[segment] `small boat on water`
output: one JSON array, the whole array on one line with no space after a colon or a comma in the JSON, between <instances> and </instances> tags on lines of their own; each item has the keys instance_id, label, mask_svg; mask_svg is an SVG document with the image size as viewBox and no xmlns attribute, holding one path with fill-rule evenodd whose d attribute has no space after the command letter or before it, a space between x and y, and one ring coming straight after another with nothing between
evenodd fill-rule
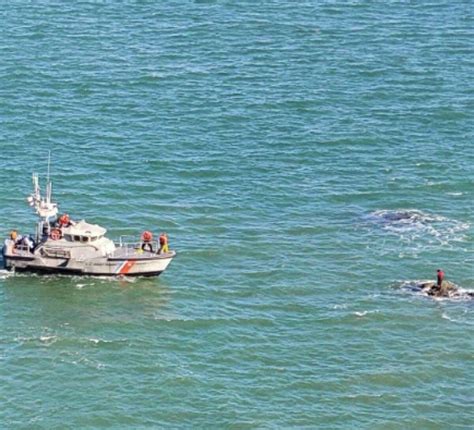
<instances>
[{"instance_id":1,"label":"small boat on water","mask_svg":"<svg viewBox=\"0 0 474 430\"><path fill-rule=\"evenodd\" d=\"M158 276L166 269L176 255L176 251L168 250L167 235L160 235L160 241L154 241L151 233L147 231L138 239L127 238L122 236L117 243L106 237L106 229L98 225L88 223L84 220L76 222L70 220L68 215L58 216L58 204L52 202L52 184L48 175L45 196L42 198L37 174L33 174L34 192L26 199L39 217L34 235L20 237L13 231L5 241L2 252L5 269L20 272L33 272L51 274L86 275L93 276Z\"/></svg>"}]
</instances>

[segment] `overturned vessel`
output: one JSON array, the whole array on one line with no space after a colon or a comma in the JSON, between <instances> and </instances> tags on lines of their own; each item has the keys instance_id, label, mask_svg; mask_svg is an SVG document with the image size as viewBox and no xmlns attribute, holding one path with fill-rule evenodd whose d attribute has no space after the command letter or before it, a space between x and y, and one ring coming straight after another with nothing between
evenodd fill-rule
<instances>
[{"instance_id":1,"label":"overturned vessel","mask_svg":"<svg viewBox=\"0 0 474 430\"><path fill-rule=\"evenodd\" d=\"M45 197L41 196L37 173L33 175L34 192L26 199L39 217L34 235L19 237L12 233L3 246L4 267L8 270L55 274L106 276L158 276L166 269L176 255L175 251L168 250L167 237L160 237L160 243L153 240L150 231L140 239L135 240L122 237L117 243L106 237L106 229L98 225L88 223L84 220L77 222L71 221L68 216L58 217L58 204L52 202L52 185L48 175Z\"/></svg>"},{"instance_id":2,"label":"overturned vessel","mask_svg":"<svg viewBox=\"0 0 474 430\"><path fill-rule=\"evenodd\" d=\"M450 281L443 280L440 285L434 281L424 281L417 284L416 287L429 296L440 298L452 298L463 297L470 298L474 297L474 292L470 291L463 290Z\"/></svg>"}]
</instances>

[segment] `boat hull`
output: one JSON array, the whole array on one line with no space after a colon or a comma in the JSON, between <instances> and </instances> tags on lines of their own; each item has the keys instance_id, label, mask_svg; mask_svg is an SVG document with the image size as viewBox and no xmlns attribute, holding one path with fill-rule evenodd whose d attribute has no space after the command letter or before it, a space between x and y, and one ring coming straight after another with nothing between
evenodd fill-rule
<instances>
[{"instance_id":1,"label":"boat hull","mask_svg":"<svg viewBox=\"0 0 474 430\"><path fill-rule=\"evenodd\" d=\"M166 254L143 257L130 258L106 257L80 261L64 258L52 258L36 255L4 255L4 264L6 269L21 272L26 272L46 274L58 274L78 276L128 276L132 277L143 276L159 276L167 267L175 256L175 252L172 251Z\"/></svg>"},{"instance_id":2,"label":"boat hull","mask_svg":"<svg viewBox=\"0 0 474 430\"><path fill-rule=\"evenodd\" d=\"M43 275L53 275L57 274L61 275L78 276L94 276L105 277L116 276L120 277L124 276L129 277L156 277L160 275L164 271L148 272L140 272L129 274L124 275L118 274L102 273L92 272L88 272L76 270L64 269L59 269L47 268L36 266L37 267L31 266L22 268L16 267L14 270L19 273L33 273Z\"/></svg>"}]
</instances>

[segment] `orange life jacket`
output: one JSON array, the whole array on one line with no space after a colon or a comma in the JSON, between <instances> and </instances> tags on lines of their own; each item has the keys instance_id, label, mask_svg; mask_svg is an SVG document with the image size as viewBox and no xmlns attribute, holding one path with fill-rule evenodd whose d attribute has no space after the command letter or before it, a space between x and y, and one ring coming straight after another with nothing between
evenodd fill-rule
<instances>
[{"instance_id":1,"label":"orange life jacket","mask_svg":"<svg viewBox=\"0 0 474 430\"><path fill-rule=\"evenodd\" d=\"M151 232L149 231L144 231L142 234L142 240L145 242L150 242L153 238L153 236Z\"/></svg>"},{"instance_id":2,"label":"orange life jacket","mask_svg":"<svg viewBox=\"0 0 474 430\"><path fill-rule=\"evenodd\" d=\"M67 214L63 214L59 219L59 225L63 226L67 226L69 224L70 220L68 215Z\"/></svg>"}]
</instances>

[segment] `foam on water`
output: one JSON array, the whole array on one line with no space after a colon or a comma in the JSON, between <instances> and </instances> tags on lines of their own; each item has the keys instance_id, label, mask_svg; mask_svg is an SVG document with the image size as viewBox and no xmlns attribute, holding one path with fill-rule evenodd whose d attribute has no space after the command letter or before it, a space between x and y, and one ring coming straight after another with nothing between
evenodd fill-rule
<instances>
[{"instance_id":1,"label":"foam on water","mask_svg":"<svg viewBox=\"0 0 474 430\"><path fill-rule=\"evenodd\" d=\"M10 271L2 269L0 269L0 279L5 279L13 275L14 273Z\"/></svg>"},{"instance_id":2,"label":"foam on water","mask_svg":"<svg viewBox=\"0 0 474 430\"><path fill-rule=\"evenodd\" d=\"M355 315L359 317L363 317L369 314L376 314L380 312L379 310L375 310L369 311L370 310L366 310L364 311L357 311L353 313Z\"/></svg>"},{"instance_id":3,"label":"foam on water","mask_svg":"<svg viewBox=\"0 0 474 430\"><path fill-rule=\"evenodd\" d=\"M368 216L368 220L380 225L386 232L397 235L406 242L411 243L417 243L423 246L442 245L450 245L454 242L460 242L467 241L470 224L438 215L426 213L415 209L400 209L398 210L378 210L373 212Z\"/></svg>"}]
</instances>

